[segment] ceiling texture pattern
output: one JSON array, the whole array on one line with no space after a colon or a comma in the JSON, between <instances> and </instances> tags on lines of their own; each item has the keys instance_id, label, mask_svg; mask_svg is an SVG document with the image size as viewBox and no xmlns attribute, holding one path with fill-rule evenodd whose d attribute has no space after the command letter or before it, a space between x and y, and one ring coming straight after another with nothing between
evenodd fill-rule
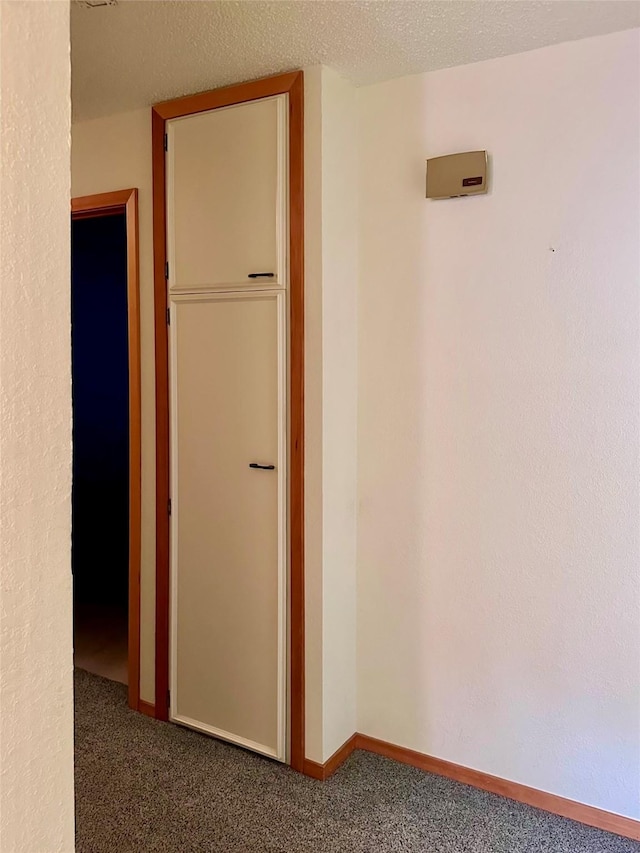
<instances>
[{"instance_id":1,"label":"ceiling texture pattern","mask_svg":"<svg viewBox=\"0 0 640 853\"><path fill-rule=\"evenodd\" d=\"M327 64L360 86L406 75L484 60L552 44L640 26L640 3L635 0L379 0L370 3L359 0L239 0L120 0L116 5L88 8L77 2L72 4L72 86L74 121L83 120L150 105L158 101L283 71L320 64Z\"/></svg>"}]
</instances>

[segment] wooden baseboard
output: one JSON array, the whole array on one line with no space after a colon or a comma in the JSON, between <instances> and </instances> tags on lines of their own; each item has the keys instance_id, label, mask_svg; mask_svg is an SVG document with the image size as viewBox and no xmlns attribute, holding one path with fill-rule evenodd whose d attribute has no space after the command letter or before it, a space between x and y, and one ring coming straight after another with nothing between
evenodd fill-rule
<instances>
[{"instance_id":1,"label":"wooden baseboard","mask_svg":"<svg viewBox=\"0 0 640 853\"><path fill-rule=\"evenodd\" d=\"M140 699L138 703L138 710L139 712L155 719L156 713L155 705Z\"/></svg>"},{"instance_id":2,"label":"wooden baseboard","mask_svg":"<svg viewBox=\"0 0 640 853\"><path fill-rule=\"evenodd\" d=\"M303 774L319 781L325 781L324 769L324 765L306 758L305 757L303 764Z\"/></svg>"},{"instance_id":3,"label":"wooden baseboard","mask_svg":"<svg viewBox=\"0 0 640 853\"><path fill-rule=\"evenodd\" d=\"M358 735L354 734L323 764L306 759L304 760L303 771L304 774L320 781L324 781L330 777L343 763L351 754L356 747L356 743Z\"/></svg>"},{"instance_id":4,"label":"wooden baseboard","mask_svg":"<svg viewBox=\"0 0 640 853\"><path fill-rule=\"evenodd\" d=\"M635 840L640 840L640 821L622 816L497 777L364 735L358 734L356 738L355 749L362 749L471 786L500 795L537 808L613 833Z\"/></svg>"},{"instance_id":5,"label":"wooden baseboard","mask_svg":"<svg viewBox=\"0 0 640 853\"><path fill-rule=\"evenodd\" d=\"M479 771L368 736L355 733L323 764L304 758L303 774L323 782L332 775L354 751L360 749L448 778L587 825L640 842L640 821L609 812ZM155 706L140 699L138 711L155 718Z\"/></svg>"}]
</instances>

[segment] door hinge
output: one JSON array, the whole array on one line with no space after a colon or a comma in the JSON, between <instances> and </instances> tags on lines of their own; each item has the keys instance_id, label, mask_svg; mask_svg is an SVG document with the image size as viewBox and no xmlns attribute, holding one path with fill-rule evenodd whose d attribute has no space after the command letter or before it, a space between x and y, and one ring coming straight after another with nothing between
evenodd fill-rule
<instances>
[{"instance_id":1,"label":"door hinge","mask_svg":"<svg viewBox=\"0 0 640 853\"><path fill-rule=\"evenodd\" d=\"M170 325L170 308L167 308L166 311L166 315L167 325Z\"/></svg>"},{"instance_id":2,"label":"door hinge","mask_svg":"<svg viewBox=\"0 0 640 853\"><path fill-rule=\"evenodd\" d=\"M168 134L165 133L164 136L164 151L167 152L168 150Z\"/></svg>"},{"instance_id":3,"label":"door hinge","mask_svg":"<svg viewBox=\"0 0 640 853\"><path fill-rule=\"evenodd\" d=\"M170 498L168 501L168 515L171 516L172 512L172 503Z\"/></svg>"},{"instance_id":4,"label":"door hinge","mask_svg":"<svg viewBox=\"0 0 640 853\"><path fill-rule=\"evenodd\" d=\"M169 276L169 263L167 260L165 263L165 278L168 282Z\"/></svg>"},{"instance_id":5,"label":"door hinge","mask_svg":"<svg viewBox=\"0 0 640 853\"><path fill-rule=\"evenodd\" d=\"M170 709L171 705L170 704L170 691L171 690L167 689L166 702L167 709Z\"/></svg>"}]
</instances>

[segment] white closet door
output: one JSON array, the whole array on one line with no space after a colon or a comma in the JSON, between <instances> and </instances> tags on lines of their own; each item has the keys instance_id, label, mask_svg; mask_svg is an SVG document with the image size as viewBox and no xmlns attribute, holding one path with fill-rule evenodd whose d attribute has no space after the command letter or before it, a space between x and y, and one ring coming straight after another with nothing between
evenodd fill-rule
<instances>
[{"instance_id":1,"label":"white closet door","mask_svg":"<svg viewBox=\"0 0 640 853\"><path fill-rule=\"evenodd\" d=\"M286 230L287 95L245 103L175 120L168 123L167 146L168 240L169 286L171 291L197 291L228 290L246 287L283 286L286 279Z\"/></svg>"},{"instance_id":2,"label":"white closet door","mask_svg":"<svg viewBox=\"0 0 640 853\"><path fill-rule=\"evenodd\" d=\"M237 294L177 295L171 306L172 588L171 675L170 719L285 761L286 632L286 397L285 294L251 292Z\"/></svg>"}]
</instances>

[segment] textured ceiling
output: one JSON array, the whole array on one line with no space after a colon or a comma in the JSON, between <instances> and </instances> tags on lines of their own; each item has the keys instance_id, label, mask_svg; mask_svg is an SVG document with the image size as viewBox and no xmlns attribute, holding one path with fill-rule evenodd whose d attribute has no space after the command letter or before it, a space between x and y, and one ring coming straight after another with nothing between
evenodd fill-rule
<instances>
[{"instance_id":1,"label":"textured ceiling","mask_svg":"<svg viewBox=\"0 0 640 853\"><path fill-rule=\"evenodd\" d=\"M273 2L213 0L119 0L118 5L92 8L72 3L72 85L75 121L150 105L154 102L278 72L318 64L331 66L358 85L529 50L537 47L640 26L640 3L633 0L450 0L383 0L374 3L357 0L280 0Z\"/></svg>"}]
</instances>

